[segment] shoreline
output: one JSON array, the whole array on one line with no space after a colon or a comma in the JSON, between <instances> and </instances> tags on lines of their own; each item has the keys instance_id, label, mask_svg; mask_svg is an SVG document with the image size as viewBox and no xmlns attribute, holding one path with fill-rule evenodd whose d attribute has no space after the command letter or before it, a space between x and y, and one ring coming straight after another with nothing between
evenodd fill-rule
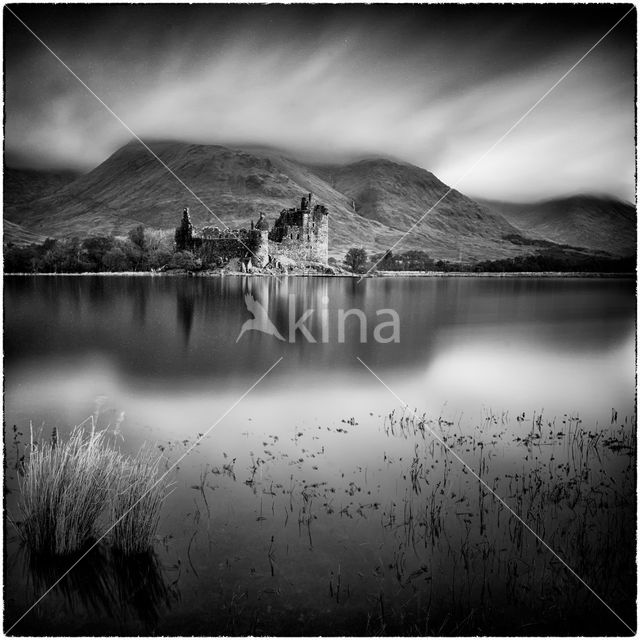
<instances>
[{"instance_id":1,"label":"shoreline","mask_svg":"<svg viewBox=\"0 0 640 640\"><path fill-rule=\"evenodd\" d=\"M347 273L335 274L311 273L285 273L281 274L256 272L252 273L232 272L201 272L197 273L177 270L170 272L94 272L72 273L3 273L3 277L87 277L91 276L108 277L190 277L200 278L236 276L251 277L299 277L375 279L384 278L445 278L449 277L488 278L577 278L604 279L608 278L629 279L636 279L637 275L635 272L497 272L398 272L378 272L374 274L351 274Z\"/></svg>"}]
</instances>

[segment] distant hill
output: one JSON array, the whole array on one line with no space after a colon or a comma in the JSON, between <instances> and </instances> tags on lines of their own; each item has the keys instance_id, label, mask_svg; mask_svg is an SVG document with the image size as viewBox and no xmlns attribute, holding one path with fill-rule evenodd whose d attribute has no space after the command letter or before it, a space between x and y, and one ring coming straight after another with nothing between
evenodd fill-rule
<instances>
[{"instance_id":1,"label":"distant hill","mask_svg":"<svg viewBox=\"0 0 640 640\"><path fill-rule=\"evenodd\" d=\"M136 141L124 146L92 171L49 191L34 186L35 198L11 196L4 209L6 219L37 235L54 237L83 236L90 234L123 234L138 224L159 228L176 228L183 206L189 206L196 227L228 225L233 228L248 226L262 210L272 222L282 209L297 205L300 197L310 191L315 199L329 207L330 254L341 258L349 247L361 246L372 252L382 252L402 240L393 252L421 249L438 259L469 260L506 258L533 252L549 243L517 241L522 232L497 212L448 187L431 173L409 164L380 159L373 159L341 165L312 165L296 160L277 150L265 148L238 148L170 142L150 142L151 148L176 175L197 194L215 215L210 213L152 156ZM404 233L446 193L447 197L404 238Z\"/></svg>"},{"instance_id":2,"label":"distant hill","mask_svg":"<svg viewBox=\"0 0 640 640\"><path fill-rule=\"evenodd\" d=\"M74 180L80 175L76 172L68 171L52 171L29 169L18 169L5 166L3 176L4 207L28 203L54 193Z\"/></svg>"},{"instance_id":3,"label":"distant hill","mask_svg":"<svg viewBox=\"0 0 640 640\"><path fill-rule=\"evenodd\" d=\"M636 251L636 231L637 219L635 206L612 198L587 195L576 196L523 204L493 201L481 201L488 209L502 216L525 235L549 240L556 243L583 247L593 250L600 250L622 256L634 255Z\"/></svg>"}]
</instances>

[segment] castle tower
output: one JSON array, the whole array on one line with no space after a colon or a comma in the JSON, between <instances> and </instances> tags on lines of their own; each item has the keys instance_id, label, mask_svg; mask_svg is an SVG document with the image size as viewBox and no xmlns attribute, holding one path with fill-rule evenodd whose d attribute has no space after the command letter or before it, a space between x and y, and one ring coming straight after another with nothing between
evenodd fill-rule
<instances>
[{"instance_id":1,"label":"castle tower","mask_svg":"<svg viewBox=\"0 0 640 640\"><path fill-rule=\"evenodd\" d=\"M269 244L268 240L269 228L268 222L263 213L261 211L260 217L255 226L255 230L259 235L259 239L257 247L254 251L255 254L252 259L257 267L263 267L267 265L269 261Z\"/></svg>"},{"instance_id":2,"label":"castle tower","mask_svg":"<svg viewBox=\"0 0 640 640\"><path fill-rule=\"evenodd\" d=\"M324 264L328 264L328 211L326 207L322 205L315 205L313 212L313 217L315 241L313 242L312 249L313 259Z\"/></svg>"},{"instance_id":3,"label":"castle tower","mask_svg":"<svg viewBox=\"0 0 640 640\"><path fill-rule=\"evenodd\" d=\"M270 234L270 257L277 260L284 257L299 264L305 264L311 262L319 262L326 265L328 261L328 211L326 207L320 204L314 204L312 192L300 198L300 207L293 209L283 209Z\"/></svg>"}]
</instances>

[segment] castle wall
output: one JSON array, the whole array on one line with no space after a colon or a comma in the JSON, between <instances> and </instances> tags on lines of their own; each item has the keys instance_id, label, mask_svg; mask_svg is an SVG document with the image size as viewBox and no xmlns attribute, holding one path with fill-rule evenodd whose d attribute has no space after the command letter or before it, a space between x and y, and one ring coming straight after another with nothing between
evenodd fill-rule
<instances>
[{"instance_id":1,"label":"castle wall","mask_svg":"<svg viewBox=\"0 0 640 640\"><path fill-rule=\"evenodd\" d=\"M325 207L318 205L312 211L308 206L295 210L283 210L269 235L269 250L271 257L277 259L281 256L299 263L310 262L320 262L327 265L328 259L328 215ZM307 204L303 198L303 205Z\"/></svg>"},{"instance_id":2,"label":"castle wall","mask_svg":"<svg viewBox=\"0 0 640 640\"><path fill-rule=\"evenodd\" d=\"M318 257L321 253L316 246L316 240L304 241L287 239L280 242L269 241L269 252L272 259L277 260L281 257L300 263L316 262L320 260Z\"/></svg>"},{"instance_id":3,"label":"castle wall","mask_svg":"<svg viewBox=\"0 0 640 640\"><path fill-rule=\"evenodd\" d=\"M280 242L273 241L269 241L269 255L277 260L280 255L297 262L320 262L324 264L328 263L328 226L326 222L313 231L299 227L288 227L286 232Z\"/></svg>"}]
</instances>

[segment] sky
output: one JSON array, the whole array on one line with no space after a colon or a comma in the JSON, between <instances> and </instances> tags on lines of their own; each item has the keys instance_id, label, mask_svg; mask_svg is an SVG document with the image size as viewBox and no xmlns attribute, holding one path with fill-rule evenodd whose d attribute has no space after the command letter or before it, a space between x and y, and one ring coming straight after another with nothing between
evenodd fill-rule
<instances>
[{"instance_id":1,"label":"sky","mask_svg":"<svg viewBox=\"0 0 640 640\"><path fill-rule=\"evenodd\" d=\"M13 4L4 8L5 110L5 162L11 166L89 171L130 140L131 135L10 12L14 11L141 139L275 147L304 160L339 162L382 156L421 166L461 192L477 197L524 201L581 193L604 193L635 202L635 8L508 136L501 138L632 6L624 4L608 5L37 5Z\"/></svg>"}]
</instances>

